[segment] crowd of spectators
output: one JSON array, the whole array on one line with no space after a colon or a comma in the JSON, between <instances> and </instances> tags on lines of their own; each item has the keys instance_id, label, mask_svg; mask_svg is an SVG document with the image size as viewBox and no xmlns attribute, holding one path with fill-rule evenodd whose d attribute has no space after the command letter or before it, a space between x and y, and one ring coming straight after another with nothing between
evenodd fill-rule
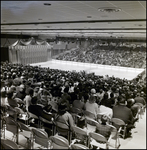
<instances>
[{"instance_id":1,"label":"crowd of spectators","mask_svg":"<svg viewBox=\"0 0 147 150\"><path fill-rule=\"evenodd\" d=\"M14 64L7 62L1 62L1 96L3 97L1 100L1 107L4 112L7 108L4 98L8 98L18 100L17 102L23 101L19 104L19 108L25 112L29 111L29 107L33 105L34 97L36 98L37 104L47 110L49 110L48 106L53 100L57 104L54 108L54 112L63 117L62 119L68 121L68 117L70 122L74 125L75 123L70 114L72 106L85 110L89 110L94 111L95 116L96 115L101 112L111 118L113 115L113 108L119 104L119 100L123 97L123 99L127 102L128 99L133 99L138 101L140 95L144 106L146 105L146 83L140 78L135 79L131 81L124 79L117 78L113 76L112 77L106 76L99 76L92 73L88 74L84 71L79 72L71 71L65 71L57 69L43 68L39 66L34 66L18 64ZM105 111L108 110L109 112L108 114L102 111L102 108L106 106ZM62 111L58 108L63 108L63 113Z\"/></svg>"},{"instance_id":2,"label":"crowd of spectators","mask_svg":"<svg viewBox=\"0 0 147 150\"><path fill-rule=\"evenodd\" d=\"M140 48L136 47L136 48L124 46L106 46L95 44L96 45L91 45L84 49L85 48L79 48L73 51L70 51L66 53L63 53L56 58L56 59L60 60L69 61L83 62L88 63L92 63L105 65L120 66L125 67L140 68L144 68L146 63L146 48L144 47Z\"/></svg>"}]
</instances>

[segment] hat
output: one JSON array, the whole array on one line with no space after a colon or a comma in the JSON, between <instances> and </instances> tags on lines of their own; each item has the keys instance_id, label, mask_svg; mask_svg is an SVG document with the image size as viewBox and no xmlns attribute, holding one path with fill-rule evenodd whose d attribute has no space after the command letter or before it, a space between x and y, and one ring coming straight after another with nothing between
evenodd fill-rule
<instances>
[{"instance_id":1,"label":"hat","mask_svg":"<svg viewBox=\"0 0 147 150\"><path fill-rule=\"evenodd\" d=\"M92 89L91 90L91 94L96 94L96 90L94 88Z\"/></svg>"}]
</instances>

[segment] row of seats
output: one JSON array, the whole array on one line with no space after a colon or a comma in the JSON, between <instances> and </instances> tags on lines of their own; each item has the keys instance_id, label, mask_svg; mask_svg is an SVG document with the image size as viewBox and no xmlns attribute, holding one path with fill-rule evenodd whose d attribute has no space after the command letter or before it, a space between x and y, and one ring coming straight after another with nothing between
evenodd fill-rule
<instances>
[{"instance_id":1,"label":"row of seats","mask_svg":"<svg viewBox=\"0 0 147 150\"><path fill-rule=\"evenodd\" d=\"M56 136L55 138L61 139L62 138L67 140L60 140L62 141L66 141L68 148L70 147L68 146L76 143L72 142L76 140L75 139L81 140L82 136L85 136L85 140L86 140L84 148L85 146L92 149L92 145L97 146L98 146L97 142L104 148L108 148L111 140L114 139L115 141L115 148L119 148L120 144L119 137L121 135L121 131L124 131L122 132L122 136L124 135L125 131L125 123L121 120L117 118L112 118L110 123L109 124L113 129L110 137L108 140L103 136L97 133L89 131L89 133L78 127L77 126L73 127L73 131L70 131L68 127L63 123L59 122L51 122L54 123L54 128L51 136L48 136L48 133L44 130L44 126L40 126L39 128L32 127L29 125L27 125L17 120L17 121L13 118L5 116L4 115L2 126L3 133L4 135L2 136L4 140L6 136L5 135L5 130L12 132L14 136L13 137L13 142L14 140L17 144L19 143L19 139L18 138L19 134L23 135L27 140L27 148L30 149L34 149L34 143L36 143L47 148L49 147L53 147L57 148L57 144L56 146L52 146L54 145L51 141L52 137ZM91 118L88 114L88 111L85 116L86 118L86 122L91 126L96 127L96 123L97 124L101 123ZM67 139L61 136L60 133L68 133L68 137ZM79 117L79 115L75 113L72 113L73 116L78 117ZM52 123L47 121L49 120L42 120L42 124L43 122L48 123ZM73 139L72 135L74 135L74 140ZM58 134L59 136L59 137L57 136ZM58 142L57 142L58 144L60 143Z\"/></svg>"},{"instance_id":2,"label":"row of seats","mask_svg":"<svg viewBox=\"0 0 147 150\"><path fill-rule=\"evenodd\" d=\"M20 134L24 136L27 140L27 149L43 148L54 149L67 149L71 148L73 149L78 147L76 146L81 146L78 148L85 149L90 148L89 145L90 143L90 147L93 142L94 142L93 140L97 140L101 143L102 142L106 147L106 148L108 147L108 143L107 139L103 136L97 133L91 132L87 135L86 131L85 131L80 128L75 126L73 129L73 132L78 135L80 134L81 135L85 136L87 140L87 146L82 144L69 143L69 141L64 137L56 134L52 136L49 137L47 133L42 129L28 126L23 123L19 122L19 123L14 120L11 118L7 117L6 119L5 117L6 125L6 130L11 132L14 134L15 138L12 140L4 138L2 138L2 143L3 149L7 149L9 145L9 147L13 147L13 149L18 149L20 148L19 144L18 140L19 141L18 137ZM60 129L61 128L63 127L61 123ZM77 135L76 138L79 138ZM34 145L37 144L37 147ZM89 140L90 138L91 140ZM13 144L14 143L16 144ZM95 143L94 144L95 146Z\"/></svg>"},{"instance_id":3,"label":"row of seats","mask_svg":"<svg viewBox=\"0 0 147 150\"><path fill-rule=\"evenodd\" d=\"M58 133L64 136L67 136L67 139L69 143L72 143L72 137L73 133L69 128L68 126L60 122L55 122L52 117L50 113L47 113L45 114L49 116L46 118L45 118L42 116L36 116L36 115L29 112L29 116L25 116L27 114L22 114L22 116L17 116L15 111L8 109L9 110L7 112L9 116L13 116L14 118L14 120L12 120L8 117L4 116L4 119L2 119L2 127L2 131L8 130L14 134L13 139L16 139L17 144L18 142L18 135L19 131L17 129L21 130L21 126L28 128L25 126L27 125L31 126L29 124L28 117L33 118L38 120L38 128L41 129L45 129L45 128L44 124L48 124L46 126L52 125L51 132L51 134L52 136L57 134ZM119 138L120 134L124 139L125 136L126 124L121 120L117 118L113 118L110 120L109 118L108 123L116 128L112 131L117 130L115 133L116 143L115 147L120 147ZM83 113L86 119L87 124L89 124L96 127L96 123L102 123L100 122L101 114L98 114L97 118L95 118L95 115L90 112L86 111L83 111ZM81 112L82 111L78 109L73 107L72 106L71 113L74 119L74 120L76 124L77 122L78 117L80 117L79 115ZM141 118L145 110L145 108L141 106L137 114L136 113L136 117ZM90 144L88 141L84 144L89 147L89 143ZM11 125L16 126L19 128L11 128ZM30 139L28 136L27 138L28 144ZM88 136L87 137L92 135L94 134L88 134ZM74 133L77 129L77 128L75 129L74 127ZM117 132L118 136L116 136L116 132ZM6 128L3 126L4 125L6 125ZM83 134L84 133L85 135L85 133L81 130ZM24 115L25 117L21 117ZM48 119L47 118L50 118L50 120ZM77 132L80 133L82 133L81 132ZM4 138L6 137L4 136L3 136ZM79 138L79 136L76 137ZM112 138L111 135L110 137ZM17 123L16 121L17 119ZM23 125L22 123L23 121ZM26 134L25 136L27 136ZM87 135L87 132L86 134Z\"/></svg>"}]
</instances>

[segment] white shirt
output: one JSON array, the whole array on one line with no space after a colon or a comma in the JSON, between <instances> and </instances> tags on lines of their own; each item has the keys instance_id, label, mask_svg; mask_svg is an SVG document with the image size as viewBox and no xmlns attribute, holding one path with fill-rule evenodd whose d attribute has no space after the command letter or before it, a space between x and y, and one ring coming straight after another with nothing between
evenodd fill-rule
<instances>
[{"instance_id":1,"label":"white shirt","mask_svg":"<svg viewBox=\"0 0 147 150\"><path fill-rule=\"evenodd\" d=\"M98 114L106 114L104 115L109 116L107 117L111 119L113 115L113 113L112 109L103 105L100 105L99 110L100 108L100 113Z\"/></svg>"}]
</instances>

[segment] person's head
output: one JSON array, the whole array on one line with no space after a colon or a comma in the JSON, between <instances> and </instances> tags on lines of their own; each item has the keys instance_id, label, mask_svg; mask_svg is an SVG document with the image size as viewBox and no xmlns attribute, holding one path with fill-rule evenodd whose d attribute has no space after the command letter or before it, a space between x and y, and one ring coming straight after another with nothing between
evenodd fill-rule
<instances>
[{"instance_id":1,"label":"person's head","mask_svg":"<svg viewBox=\"0 0 147 150\"><path fill-rule=\"evenodd\" d=\"M93 88L92 87L91 92L92 96L94 94L96 94L96 90Z\"/></svg>"},{"instance_id":2,"label":"person's head","mask_svg":"<svg viewBox=\"0 0 147 150\"><path fill-rule=\"evenodd\" d=\"M84 101L85 103L87 101L89 97L88 93L83 93Z\"/></svg>"},{"instance_id":3,"label":"person's head","mask_svg":"<svg viewBox=\"0 0 147 150\"><path fill-rule=\"evenodd\" d=\"M145 94L143 91L141 91L140 95L142 98Z\"/></svg>"},{"instance_id":4,"label":"person's head","mask_svg":"<svg viewBox=\"0 0 147 150\"><path fill-rule=\"evenodd\" d=\"M37 104L37 100L38 102L37 96L33 96L35 97L32 97L31 102L33 105Z\"/></svg>"},{"instance_id":5,"label":"person's head","mask_svg":"<svg viewBox=\"0 0 147 150\"><path fill-rule=\"evenodd\" d=\"M106 123L108 119L109 118L105 115L103 115L102 114L101 119L102 124L106 124Z\"/></svg>"},{"instance_id":6,"label":"person's head","mask_svg":"<svg viewBox=\"0 0 147 150\"><path fill-rule=\"evenodd\" d=\"M67 110L67 105L64 101L63 103L60 103L58 107L58 111L59 115L63 115Z\"/></svg>"},{"instance_id":7,"label":"person's head","mask_svg":"<svg viewBox=\"0 0 147 150\"><path fill-rule=\"evenodd\" d=\"M134 104L134 100L135 99L131 98L127 100L127 106L130 107Z\"/></svg>"},{"instance_id":8,"label":"person's head","mask_svg":"<svg viewBox=\"0 0 147 150\"><path fill-rule=\"evenodd\" d=\"M114 97L114 93L112 91L110 94L110 98L113 98Z\"/></svg>"},{"instance_id":9,"label":"person's head","mask_svg":"<svg viewBox=\"0 0 147 150\"><path fill-rule=\"evenodd\" d=\"M37 95L39 91L39 87L35 87L34 92L34 96L36 96Z\"/></svg>"},{"instance_id":10,"label":"person's head","mask_svg":"<svg viewBox=\"0 0 147 150\"><path fill-rule=\"evenodd\" d=\"M22 92L25 90L25 85L23 84L22 83L19 87L19 91Z\"/></svg>"},{"instance_id":11,"label":"person's head","mask_svg":"<svg viewBox=\"0 0 147 150\"><path fill-rule=\"evenodd\" d=\"M29 89L28 90L28 94L31 96L33 96L34 92L35 91L31 88Z\"/></svg>"},{"instance_id":12,"label":"person's head","mask_svg":"<svg viewBox=\"0 0 147 150\"><path fill-rule=\"evenodd\" d=\"M12 85L10 88L10 90L13 90L11 91L16 92L16 86Z\"/></svg>"},{"instance_id":13,"label":"person's head","mask_svg":"<svg viewBox=\"0 0 147 150\"><path fill-rule=\"evenodd\" d=\"M68 93L69 89L69 86L67 86L64 88L64 92L67 93Z\"/></svg>"},{"instance_id":14,"label":"person's head","mask_svg":"<svg viewBox=\"0 0 147 150\"><path fill-rule=\"evenodd\" d=\"M81 116L83 117L78 118L77 122L77 126L81 128L84 128L86 125L86 120L84 116Z\"/></svg>"},{"instance_id":15,"label":"person's head","mask_svg":"<svg viewBox=\"0 0 147 150\"><path fill-rule=\"evenodd\" d=\"M13 91L11 90L10 89L7 93L7 97L8 99L12 98L13 94Z\"/></svg>"},{"instance_id":16,"label":"person's head","mask_svg":"<svg viewBox=\"0 0 147 150\"><path fill-rule=\"evenodd\" d=\"M121 104L119 105L123 104L124 106L125 102L126 102L124 97L120 96L118 98L118 104Z\"/></svg>"},{"instance_id":17,"label":"person's head","mask_svg":"<svg viewBox=\"0 0 147 150\"><path fill-rule=\"evenodd\" d=\"M92 94L89 98L89 102L92 103L96 102L96 97L93 95Z\"/></svg>"}]
</instances>

